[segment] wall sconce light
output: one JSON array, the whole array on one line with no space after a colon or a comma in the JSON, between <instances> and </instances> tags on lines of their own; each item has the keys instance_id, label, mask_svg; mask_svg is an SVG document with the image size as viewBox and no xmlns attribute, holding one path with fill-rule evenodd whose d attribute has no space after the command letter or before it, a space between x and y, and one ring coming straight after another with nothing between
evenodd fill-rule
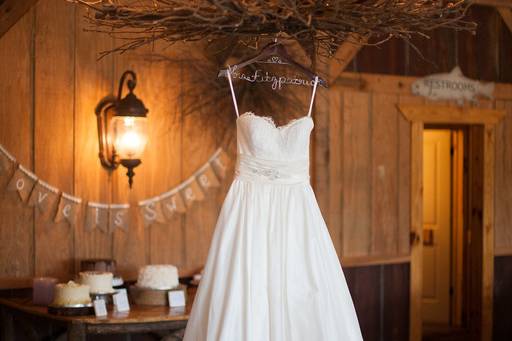
<instances>
[{"instance_id":1,"label":"wall sconce light","mask_svg":"<svg viewBox=\"0 0 512 341\"><path fill-rule=\"evenodd\" d=\"M99 150L99 156L102 166L109 170L116 170L119 164L127 168L127 173L130 189L132 186L134 173L133 169L141 164L141 157L147 142L147 116L148 110L140 99L136 97L133 91L136 85L136 75L133 71L129 70L123 73L120 80L117 97L111 95L103 98L96 107L95 112L97 119ZM129 92L125 97L121 99L125 79Z\"/></svg>"}]
</instances>

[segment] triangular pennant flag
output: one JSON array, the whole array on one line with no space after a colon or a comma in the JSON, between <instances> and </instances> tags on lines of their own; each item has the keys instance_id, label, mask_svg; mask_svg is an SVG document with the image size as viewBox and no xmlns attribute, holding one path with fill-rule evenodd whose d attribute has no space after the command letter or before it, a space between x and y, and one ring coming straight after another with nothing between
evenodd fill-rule
<instances>
[{"instance_id":1,"label":"triangular pennant flag","mask_svg":"<svg viewBox=\"0 0 512 341\"><path fill-rule=\"evenodd\" d=\"M229 160L229 159L226 153L220 148L212 155L212 156L209 162L212 166L217 176L222 179L226 176L227 168Z\"/></svg>"},{"instance_id":2,"label":"triangular pennant flag","mask_svg":"<svg viewBox=\"0 0 512 341\"><path fill-rule=\"evenodd\" d=\"M42 212L46 212L53 207L56 202L58 198L58 189L52 186L39 179L31 193L29 198L28 205L36 207Z\"/></svg>"},{"instance_id":3,"label":"triangular pennant flag","mask_svg":"<svg viewBox=\"0 0 512 341\"><path fill-rule=\"evenodd\" d=\"M82 200L78 198L62 192L56 215L54 219L54 223L58 223L64 220L67 220L71 226L75 225L77 221Z\"/></svg>"},{"instance_id":4,"label":"triangular pennant flag","mask_svg":"<svg viewBox=\"0 0 512 341\"><path fill-rule=\"evenodd\" d=\"M129 228L129 210L130 204L110 204L109 223L109 229L111 233L116 229L121 229L126 232Z\"/></svg>"},{"instance_id":5,"label":"triangular pennant flag","mask_svg":"<svg viewBox=\"0 0 512 341\"><path fill-rule=\"evenodd\" d=\"M18 168L13 175L7 187L7 191L17 191L22 202L26 202L34 186L37 181L37 177L32 173L23 167L24 166L19 165Z\"/></svg>"},{"instance_id":6,"label":"triangular pennant flag","mask_svg":"<svg viewBox=\"0 0 512 341\"><path fill-rule=\"evenodd\" d=\"M186 207L182 197L177 189L166 193L161 196L161 203L162 209L166 217L170 219L176 212L181 213L186 212Z\"/></svg>"},{"instance_id":7,"label":"triangular pennant flag","mask_svg":"<svg viewBox=\"0 0 512 341\"><path fill-rule=\"evenodd\" d=\"M208 162L198 171L197 180L201 187L205 190L211 187L217 187L221 184L220 183L211 166Z\"/></svg>"},{"instance_id":8,"label":"triangular pennant flag","mask_svg":"<svg viewBox=\"0 0 512 341\"><path fill-rule=\"evenodd\" d=\"M156 222L165 223L165 219L159 199L159 197L154 198L139 202L141 213L145 226L147 227L151 225Z\"/></svg>"},{"instance_id":9,"label":"triangular pennant flag","mask_svg":"<svg viewBox=\"0 0 512 341\"><path fill-rule=\"evenodd\" d=\"M16 162L16 160L1 144L0 147L0 174L6 173L12 169Z\"/></svg>"},{"instance_id":10,"label":"triangular pennant flag","mask_svg":"<svg viewBox=\"0 0 512 341\"><path fill-rule=\"evenodd\" d=\"M205 197L205 196L195 178L190 178L192 179L187 180L182 190L180 191L183 197L185 204L187 207L191 207L195 201L202 201Z\"/></svg>"},{"instance_id":11,"label":"triangular pennant flag","mask_svg":"<svg viewBox=\"0 0 512 341\"><path fill-rule=\"evenodd\" d=\"M97 228L103 232L108 232L109 218L108 216L109 212L109 205L105 204L98 203L92 202L88 202L86 210L86 218L85 229L89 231Z\"/></svg>"}]
</instances>

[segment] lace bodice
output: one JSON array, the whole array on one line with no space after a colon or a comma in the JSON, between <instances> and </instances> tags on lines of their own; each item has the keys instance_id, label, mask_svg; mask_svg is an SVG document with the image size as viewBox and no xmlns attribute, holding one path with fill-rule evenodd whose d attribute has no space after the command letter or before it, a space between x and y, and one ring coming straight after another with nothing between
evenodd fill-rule
<instances>
[{"instance_id":1,"label":"lace bodice","mask_svg":"<svg viewBox=\"0 0 512 341\"><path fill-rule=\"evenodd\" d=\"M309 144L310 134L314 124L311 116L305 116L291 121L287 124L282 126L276 126L271 117L258 116L251 112L247 112L239 116L237 120L237 146L239 154L255 157L260 159L282 161L289 161L308 160L309 156Z\"/></svg>"}]
</instances>

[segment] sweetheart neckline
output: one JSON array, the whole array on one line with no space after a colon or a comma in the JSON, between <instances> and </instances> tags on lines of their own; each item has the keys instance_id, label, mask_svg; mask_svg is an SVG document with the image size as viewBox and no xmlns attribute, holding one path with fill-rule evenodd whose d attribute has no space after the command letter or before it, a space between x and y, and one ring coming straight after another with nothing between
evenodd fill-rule
<instances>
[{"instance_id":1,"label":"sweetheart neckline","mask_svg":"<svg viewBox=\"0 0 512 341\"><path fill-rule=\"evenodd\" d=\"M272 127L278 130L282 130L289 127L294 125L296 123L305 119L311 119L312 123L313 122L312 117L308 116L304 116L290 120L289 122L283 125L277 125L274 120L271 116L264 116L258 115L251 111L247 111L237 117L237 122L240 118L245 117L254 117L259 118L267 122Z\"/></svg>"}]
</instances>

